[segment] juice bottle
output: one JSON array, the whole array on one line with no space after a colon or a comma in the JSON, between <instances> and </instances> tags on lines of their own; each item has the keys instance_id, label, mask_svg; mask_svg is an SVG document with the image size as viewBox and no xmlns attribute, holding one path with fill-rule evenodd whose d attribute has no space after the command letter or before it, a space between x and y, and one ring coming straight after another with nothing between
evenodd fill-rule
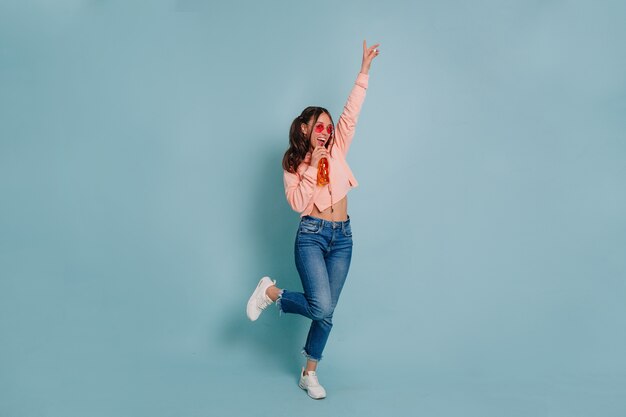
<instances>
[{"instance_id":1,"label":"juice bottle","mask_svg":"<svg viewBox=\"0 0 626 417\"><path fill-rule=\"evenodd\" d=\"M318 167L317 184L319 186L323 186L329 183L329 164L327 158L321 158L318 163Z\"/></svg>"}]
</instances>

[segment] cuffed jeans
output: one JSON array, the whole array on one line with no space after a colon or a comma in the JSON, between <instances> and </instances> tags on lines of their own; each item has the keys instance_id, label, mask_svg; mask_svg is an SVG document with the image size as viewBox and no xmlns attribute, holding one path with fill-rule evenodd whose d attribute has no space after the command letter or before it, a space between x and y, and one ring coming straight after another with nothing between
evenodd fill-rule
<instances>
[{"instance_id":1,"label":"cuffed jeans","mask_svg":"<svg viewBox=\"0 0 626 417\"><path fill-rule=\"evenodd\" d=\"M299 314L313 320L302 352L308 359L318 361L322 359L322 354L333 324L332 320L334 311L347 276L351 260L353 243L350 220L335 222L304 215L301 219L295 241L295 260L304 291L303 293L283 290L277 304L282 312Z\"/></svg>"}]
</instances>

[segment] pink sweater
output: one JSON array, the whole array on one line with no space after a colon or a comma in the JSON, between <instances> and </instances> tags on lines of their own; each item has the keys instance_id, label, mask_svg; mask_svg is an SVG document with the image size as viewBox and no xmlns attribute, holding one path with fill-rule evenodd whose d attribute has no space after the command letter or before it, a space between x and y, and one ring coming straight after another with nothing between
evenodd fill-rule
<instances>
[{"instance_id":1,"label":"pink sweater","mask_svg":"<svg viewBox=\"0 0 626 417\"><path fill-rule=\"evenodd\" d=\"M334 143L331 145L329 163L330 184L323 186L317 186L317 167L309 165L311 155L308 153L305 159L299 166L294 174L284 170L284 182L286 198L292 208L303 216L309 215L312 211L315 204L320 212L326 209L346 196L350 189L357 187L358 183L345 159L351 144L359 114L365 98L369 75L359 73L354 86L348 98L343 111L336 125Z\"/></svg>"}]
</instances>

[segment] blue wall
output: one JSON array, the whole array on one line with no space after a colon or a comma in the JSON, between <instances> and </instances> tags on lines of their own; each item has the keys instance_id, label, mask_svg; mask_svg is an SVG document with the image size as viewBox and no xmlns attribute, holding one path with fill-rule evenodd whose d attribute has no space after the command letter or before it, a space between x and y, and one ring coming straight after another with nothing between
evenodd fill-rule
<instances>
[{"instance_id":1,"label":"blue wall","mask_svg":"<svg viewBox=\"0 0 626 417\"><path fill-rule=\"evenodd\" d=\"M354 391L380 393L380 384L401 386L418 375L422 382L452 378L541 381L563 378L589 382L582 387L626 387L626 49L625 4L615 1L341 2L292 3L285 0L209 3L196 0L152 1L3 1L0 14L0 414L8 416L206 415L229 408L233 415L246 409L246 398L283 391L284 377L290 387L302 361L299 353L309 324L299 316L279 316L274 306L256 323L247 322L243 307L259 277L270 274L282 287L301 289L293 259L293 242L299 216L284 201L281 161L291 120L307 105L325 105L337 119L360 67L362 39L381 43L381 54L373 63L368 94L348 161L361 185L348 196L355 242L351 271L335 316L335 327L320 368L330 381L360 372L372 377L344 383ZM607 408L601 415L625 415L625 401L597 394ZM364 397L357 406L333 409L341 415L374 413ZM379 407L402 410L403 402L392 394L379 396ZM549 415L572 415L557 402ZM524 409L537 417L546 407ZM445 415L434 404L429 415ZM585 403L573 403L571 411L584 409Z\"/></svg>"}]
</instances>

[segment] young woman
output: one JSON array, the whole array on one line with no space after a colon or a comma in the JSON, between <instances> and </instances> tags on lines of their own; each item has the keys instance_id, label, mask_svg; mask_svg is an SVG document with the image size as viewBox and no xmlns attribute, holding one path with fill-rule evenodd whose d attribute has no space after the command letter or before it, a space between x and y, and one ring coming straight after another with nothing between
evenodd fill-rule
<instances>
[{"instance_id":1,"label":"young woman","mask_svg":"<svg viewBox=\"0 0 626 417\"><path fill-rule=\"evenodd\" d=\"M295 241L295 261L304 289L303 293L278 288L269 277L262 277L247 303L247 314L251 321L255 321L266 307L276 301L281 312L300 314L313 320L302 352L307 358L306 366L301 370L299 386L315 399L325 398L326 392L317 379L316 369L332 327L333 313L349 270L353 245L350 219L347 213L347 192L358 185L345 159L353 138L356 124L368 84L369 71L372 60L379 54L378 45L368 47L364 40L361 69L336 126L327 110L320 107L307 107L292 123L289 135L290 145L283 158L284 180L286 198L293 209L301 213L301 219ZM328 171L328 184L318 180L319 171ZM322 159L326 159L327 167L319 165Z\"/></svg>"}]
</instances>

